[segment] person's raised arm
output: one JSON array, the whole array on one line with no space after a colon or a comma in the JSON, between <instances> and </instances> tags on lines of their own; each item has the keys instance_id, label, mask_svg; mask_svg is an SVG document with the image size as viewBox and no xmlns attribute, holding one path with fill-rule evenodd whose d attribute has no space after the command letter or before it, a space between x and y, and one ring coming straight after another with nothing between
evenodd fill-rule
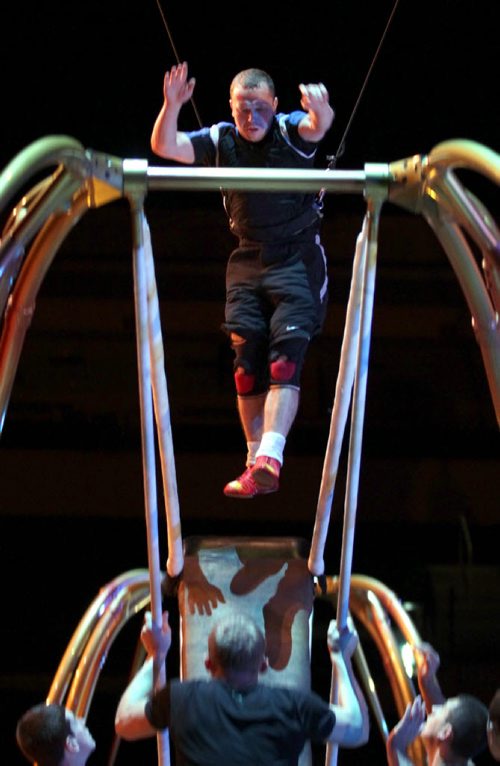
<instances>
[{"instance_id":1,"label":"person's raised arm","mask_svg":"<svg viewBox=\"0 0 500 766\"><path fill-rule=\"evenodd\" d=\"M141 668L128 685L119 702L115 718L115 730L118 735L127 740L134 740L155 735L157 731L149 722L145 713L145 707L153 693L154 687L153 664L155 658L160 666L164 663L171 644L171 631L168 621L168 613L164 611L161 628L152 624L151 612L146 612L141 635L141 639L148 654L147 658Z\"/></svg>"},{"instance_id":2,"label":"person's raised arm","mask_svg":"<svg viewBox=\"0 0 500 766\"><path fill-rule=\"evenodd\" d=\"M406 750L419 734L425 721L426 716L425 709L425 704L421 697L417 695L413 702L407 705L405 712L400 720L394 727L389 734L386 743L386 750L388 766L412 766L413 762L409 757Z\"/></svg>"},{"instance_id":3,"label":"person's raised arm","mask_svg":"<svg viewBox=\"0 0 500 766\"><path fill-rule=\"evenodd\" d=\"M331 126L334 118L334 111L329 102L329 95L327 90L323 83L316 84L300 84L299 87L301 94L301 105L306 113L298 125L298 132L302 139L312 142L319 142L324 136Z\"/></svg>"},{"instance_id":4,"label":"person's raised arm","mask_svg":"<svg viewBox=\"0 0 500 766\"><path fill-rule=\"evenodd\" d=\"M328 646L338 691L338 704L329 704L337 719L328 740L344 747L356 747L364 744L368 741L369 733L369 716L365 698L352 669L352 656L358 643L358 636L354 629L346 626L340 635L336 622L331 620L328 632Z\"/></svg>"},{"instance_id":5,"label":"person's raised arm","mask_svg":"<svg viewBox=\"0 0 500 766\"><path fill-rule=\"evenodd\" d=\"M442 705L446 700L437 677L437 672L440 666L440 657L436 650L429 644L424 642L417 647L417 668L419 689L426 706L427 713L430 713L433 705Z\"/></svg>"},{"instance_id":6,"label":"person's raised arm","mask_svg":"<svg viewBox=\"0 0 500 766\"><path fill-rule=\"evenodd\" d=\"M152 150L158 155L164 158L190 164L194 162L194 150L191 142L187 134L178 130L178 119L181 108L191 98L195 85L195 78L188 79L188 64L184 62L177 66L173 66L171 70L166 72L164 79L164 102L154 124L151 139Z\"/></svg>"}]
</instances>

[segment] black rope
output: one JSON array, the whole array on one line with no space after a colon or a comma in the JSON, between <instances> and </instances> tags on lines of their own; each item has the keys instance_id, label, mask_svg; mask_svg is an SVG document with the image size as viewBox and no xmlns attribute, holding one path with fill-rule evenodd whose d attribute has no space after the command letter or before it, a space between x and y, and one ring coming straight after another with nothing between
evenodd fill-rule
<instances>
[{"instance_id":1,"label":"black rope","mask_svg":"<svg viewBox=\"0 0 500 766\"><path fill-rule=\"evenodd\" d=\"M158 8L164 24L175 57L178 65L180 65L181 61L176 49L171 33L160 3L160 0L156 0ZM203 124L195 104L194 98L192 97L190 98L191 103L200 128L202 128Z\"/></svg>"},{"instance_id":2,"label":"black rope","mask_svg":"<svg viewBox=\"0 0 500 766\"><path fill-rule=\"evenodd\" d=\"M398 4L399 0L395 0L395 2L385 28L373 58L364 81L348 122L336 153L328 157L330 161L327 169L334 169L337 163L338 158L344 154L346 137L352 123L370 76L380 51Z\"/></svg>"}]
</instances>

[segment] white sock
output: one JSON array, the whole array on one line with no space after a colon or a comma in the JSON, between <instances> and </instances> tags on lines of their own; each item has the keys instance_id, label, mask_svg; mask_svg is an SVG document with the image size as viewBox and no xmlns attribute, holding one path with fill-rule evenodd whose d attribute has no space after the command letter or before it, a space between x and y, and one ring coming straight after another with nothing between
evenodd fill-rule
<instances>
[{"instance_id":1,"label":"white sock","mask_svg":"<svg viewBox=\"0 0 500 766\"><path fill-rule=\"evenodd\" d=\"M246 467L250 467L250 466L254 465L256 458L256 454L258 449L260 445L260 441L247 441L247 452Z\"/></svg>"},{"instance_id":2,"label":"white sock","mask_svg":"<svg viewBox=\"0 0 500 766\"><path fill-rule=\"evenodd\" d=\"M286 441L286 437L277 432L268 431L264 433L255 457L264 456L275 458L282 466L283 462L283 454Z\"/></svg>"}]
</instances>

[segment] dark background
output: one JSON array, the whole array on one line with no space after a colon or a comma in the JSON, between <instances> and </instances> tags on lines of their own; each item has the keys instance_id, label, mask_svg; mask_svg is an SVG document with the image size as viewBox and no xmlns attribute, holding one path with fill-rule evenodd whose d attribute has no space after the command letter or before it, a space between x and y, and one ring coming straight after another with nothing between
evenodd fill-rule
<instances>
[{"instance_id":1,"label":"dark background","mask_svg":"<svg viewBox=\"0 0 500 766\"><path fill-rule=\"evenodd\" d=\"M6 763L23 763L13 743L14 723L26 707L44 698L73 629L99 588L124 570L147 566L139 427L130 228L127 203L119 201L88 213L66 240L42 285L16 377L1 442L0 547L3 587L1 686L2 750ZM447 257L423 220L388 204L382 214L353 570L378 578L415 607L413 615L422 634L441 654L444 692L470 691L488 702L498 684L499 576L498 429L479 349L472 334L468 307ZM218 194L150 194L145 202L152 231L160 299L183 534L294 535L311 538L338 365L354 244L364 210L362 199L336 196L326 199L323 239L329 256L331 302L324 333L310 349L304 373L301 409L287 444L280 494L241 504L222 497L222 486L242 470L244 446L235 411L230 352L222 332L225 262L232 245ZM2 167L30 142L48 134L65 134L98 151L161 164L148 147L151 127L161 105L163 73L176 59L156 3L90 2L69 6L59 2L8 4L4 9L1 47ZM499 151L498 29L500 12L496 2L400 2L348 132L339 168L352 169L429 152L439 141L466 137ZM256 7L165 5L164 12L179 57L186 58L197 81L195 104L204 124L229 118L227 89L233 73L257 65L272 73L283 111L299 107L298 82L324 80L336 110L336 120L318 155L319 168L338 148L394 4L354 1L299 8L278 4ZM122 688L132 646L124 635L109 658L88 720L101 746L91 763L104 763L116 699ZM338 573L346 467L345 446L335 493L325 563L328 574ZM460 175L498 219L498 189L472 173ZM328 615L319 609L313 668L314 687L324 691L322 644ZM379 742L366 751L340 756L354 763L385 761ZM373 657L373 670L393 720L380 659ZM186 105L182 127L197 127L195 113ZM154 760L132 749L136 763Z\"/></svg>"}]
</instances>

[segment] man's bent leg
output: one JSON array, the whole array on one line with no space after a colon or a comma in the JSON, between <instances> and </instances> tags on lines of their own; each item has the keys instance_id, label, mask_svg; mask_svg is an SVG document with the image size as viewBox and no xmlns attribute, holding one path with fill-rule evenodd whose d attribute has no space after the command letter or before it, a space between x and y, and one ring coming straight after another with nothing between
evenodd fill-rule
<instances>
[{"instance_id":1,"label":"man's bent leg","mask_svg":"<svg viewBox=\"0 0 500 766\"><path fill-rule=\"evenodd\" d=\"M243 429L247 442L247 469L241 476L226 485L223 492L228 496L247 500L259 494L267 494L279 490L279 479L286 439L297 413L300 396L300 374L307 343L305 338L291 339L282 344L276 344L269 363L271 387L266 395L262 393L262 383L264 376L262 369L262 344L257 344L232 333L233 348L236 354L235 367L235 380L238 397L238 408ZM289 357L284 349L278 350L280 345L292 353Z\"/></svg>"},{"instance_id":2,"label":"man's bent leg","mask_svg":"<svg viewBox=\"0 0 500 766\"><path fill-rule=\"evenodd\" d=\"M296 388L280 386L272 386L269 391L265 401L263 435L267 432L276 432L283 435L286 438L293 424L298 410L300 395L300 390Z\"/></svg>"},{"instance_id":3,"label":"man's bent leg","mask_svg":"<svg viewBox=\"0 0 500 766\"><path fill-rule=\"evenodd\" d=\"M256 462L252 473L252 477L260 492L272 492L279 490L279 480L280 470L283 463L283 452L288 434L297 414L300 396L300 390L296 388L280 386L273 386L267 394L264 415L264 425L262 439L256 454Z\"/></svg>"},{"instance_id":4,"label":"man's bent leg","mask_svg":"<svg viewBox=\"0 0 500 766\"><path fill-rule=\"evenodd\" d=\"M300 378L304 359L308 344L308 337L290 337L274 343L270 356L270 388L266 401L263 433L261 443L257 453L253 476L258 488L276 491L279 487L279 479L286 439L297 414L300 396Z\"/></svg>"},{"instance_id":5,"label":"man's bent leg","mask_svg":"<svg viewBox=\"0 0 500 766\"><path fill-rule=\"evenodd\" d=\"M267 393L266 392L255 396L237 396L237 405L241 423L244 434L249 450L249 454L247 460L247 465L255 463L255 453L260 443L263 432L265 406ZM257 445L252 455L251 453L252 445Z\"/></svg>"},{"instance_id":6,"label":"man's bent leg","mask_svg":"<svg viewBox=\"0 0 500 766\"><path fill-rule=\"evenodd\" d=\"M262 493L254 482L252 475L252 470L255 463L257 451L260 445L263 429L266 393L253 397L245 396L238 396L237 401L240 418L247 445L247 451L246 470L238 477L224 486L224 495L239 499L250 499L257 495Z\"/></svg>"},{"instance_id":7,"label":"man's bent leg","mask_svg":"<svg viewBox=\"0 0 500 766\"><path fill-rule=\"evenodd\" d=\"M236 355L235 364L235 382L237 394L237 403L239 415L247 446L246 469L241 476L227 484L223 490L226 496L242 499L250 499L260 492L251 478L251 469L255 462L257 450L260 444L263 431L265 402L267 392L263 388L265 378L267 386L267 359L263 352L263 344L249 341L232 332L231 337L233 349ZM263 367L265 372L263 377Z\"/></svg>"}]
</instances>

